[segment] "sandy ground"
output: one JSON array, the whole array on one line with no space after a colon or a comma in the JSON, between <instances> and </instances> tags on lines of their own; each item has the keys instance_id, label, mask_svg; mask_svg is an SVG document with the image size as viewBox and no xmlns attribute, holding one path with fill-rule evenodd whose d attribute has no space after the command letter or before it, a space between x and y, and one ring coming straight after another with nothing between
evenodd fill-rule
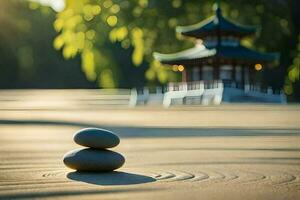
<instances>
[{"instance_id":1,"label":"sandy ground","mask_svg":"<svg viewBox=\"0 0 300 200\"><path fill-rule=\"evenodd\" d=\"M228 105L204 107L177 107L166 110L159 107L140 107L136 109L129 109L124 106L113 106L97 105L80 100L70 101L71 97L58 99L53 97L58 91L37 93L36 96L43 100L31 102L32 93L26 91L13 93L4 91L1 95L0 102L0 199L67 199L163 199L250 199L300 199L300 106L296 105L287 106L269 105ZM69 170L62 164L62 157L67 151L80 147L72 142L73 133L82 128L91 126L107 128L116 132L121 138L121 144L114 150L123 154L127 158L124 166L116 172L103 174L87 173L80 173ZM89 102L96 97L85 93L84 97L89 96ZM25 94L29 100L23 99ZM77 98L83 92L78 92ZM45 98L50 101L45 104ZM65 94L61 92L58 96Z\"/></svg>"}]
</instances>

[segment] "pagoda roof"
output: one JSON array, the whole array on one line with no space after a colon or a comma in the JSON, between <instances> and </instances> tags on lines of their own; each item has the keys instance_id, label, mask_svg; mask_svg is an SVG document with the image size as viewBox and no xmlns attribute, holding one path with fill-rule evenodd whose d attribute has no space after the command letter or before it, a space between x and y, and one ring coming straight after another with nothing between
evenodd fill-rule
<instances>
[{"instance_id":1,"label":"pagoda roof","mask_svg":"<svg viewBox=\"0 0 300 200\"><path fill-rule=\"evenodd\" d=\"M193 48L176 53L170 54L153 53L154 58L164 64L177 65L184 65L187 63L194 63L203 60L216 57L238 61L245 62L254 63L258 62L265 63L274 62L279 60L279 53L262 53L245 47L241 45L235 46L222 46L209 49L202 45L197 45Z\"/></svg>"},{"instance_id":2,"label":"pagoda roof","mask_svg":"<svg viewBox=\"0 0 300 200\"><path fill-rule=\"evenodd\" d=\"M199 23L193 25L187 26L178 26L176 29L177 32L182 34L183 35L198 38L200 39L213 33L217 33L219 30L221 34L244 36L255 34L258 30L258 28L253 26L242 25L238 23L233 22L223 16L221 8L218 6L215 12L215 15Z\"/></svg>"},{"instance_id":3,"label":"pagoda roof","mask_svg":"<svg viewBox=\"0 0 300 200\"><path fill-rule=\"evenodd\" d=\"M216 49L208 49L203 45L197 45L193 48L189 49L176 53L168 54L163 54L155 52L153 55L155 59L160 61L161 63L166 64L176 64L180 65L185 63L181 63L187 60L193 60L201 58L205 58L210 57L216 55Z\"/></svg>"}]
</instances>

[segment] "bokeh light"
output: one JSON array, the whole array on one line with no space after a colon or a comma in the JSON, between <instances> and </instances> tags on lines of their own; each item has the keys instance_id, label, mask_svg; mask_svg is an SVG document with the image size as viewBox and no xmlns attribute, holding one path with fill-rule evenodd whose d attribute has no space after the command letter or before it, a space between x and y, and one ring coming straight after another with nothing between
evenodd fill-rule
<instances>
[{"instance_id":1,"label":"bokeh light","mask_svg":"<svg viewBox=\"0 0 300 200\"><path fill-rule=\"evenodd\" d=\"M257 71L261 71L263 67L262 64L255 64L255 70Z\"/></svg>"},{"instance_id":2,"label":"bokeh light","mask_svg":"<svg viewBox=\"0 0 300 200\"><path fill-rule=\"evenodd\" d=\"M179 65L178 67L178 71L183 72L185 68L184 67L183 65Z\"/></svg>"}]
</instances>

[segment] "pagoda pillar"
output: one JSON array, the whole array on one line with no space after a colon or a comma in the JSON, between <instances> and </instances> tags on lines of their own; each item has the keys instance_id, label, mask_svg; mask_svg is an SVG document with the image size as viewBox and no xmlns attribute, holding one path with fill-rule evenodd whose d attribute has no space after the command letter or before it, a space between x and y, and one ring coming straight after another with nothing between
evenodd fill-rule
<instances>
[{"instance_id":1,"label":"pagoda pillar","mask_svg":"<svg viewBox=\"0 0 300 200\"><path fill-rule=\"evenodd\" d=\"M216 64L213 68L213 74L214 80L218 80L219 78L219 66L217 65Z\"/></svg>"},{"instance_id":2,"label":"pagoda pillar","mask_svg":"<svg viewBox=\"0 0 300 200\"><path fill-rule=\"evenodd\" d=\"M242 88L244 89L245 87L245 66L242 66L241 69L242 70L241 75Z\"/></svg>"},{"instance_id":3,"label":"pagoda pillar","mask_svg":"<svg viewBox=\"0 0 300 200\"><path fill-rule=\"evenodd\" d=\"M255 71L253 67L251 66L249 66L249 80L250 84L255 84Z\"/></svg>"},{"instance_id":4,"label":"pagoda pillar","mask_svg":"<svg viewBox=\"0 0 300 200\"><path fill-rule=\"evenodd\" d=\"M219 80L220 68L218 60L213 66L213 76L214 80Z\"/></svg>"},{"instance_id":5,"label":"pagoda pillar","mask_svg":"<svg viewBox=\"0 0 300 200\"><path fill-rule=\"evenodd\" d=\"M188 82L188 73L186 68L183 72L182 70L182 82Z\"/></svg>"},{"instance_id":6,"label":"pagoda pillar","mask_svg":"<svg viewBox=\"0 0 300 200\"><path fill-rule=\"evenodd\" d=\"M231 77L232 83L233 81L235 85L236 83L236 65L234 64L232 66L232 70Z\"/></svg>"},{"instance_id":7,"label":"pagoda pillar","mask_svg":"<svg viewBox=\"0 0 300 200\"><path fill-rule=\"evenodd\" d=\"M200 65L199 68L199 80L203 80L203 68L202 70L203 66L204 65Z\"/></svg>"},{"instance_id":8,"label":"pagoda pillar","mask_svg":"<svg viewBox=\"0 0 300 200\"><path fill-rule=\"evenodd\" d=\"M217 54L215 58L214 57L214 62L212 63L213 71L213 79L215 80L219 80L220 74L220 60ZM217 47L217 52L218 50L219 44Z\"/></svg>"}]
</instances>

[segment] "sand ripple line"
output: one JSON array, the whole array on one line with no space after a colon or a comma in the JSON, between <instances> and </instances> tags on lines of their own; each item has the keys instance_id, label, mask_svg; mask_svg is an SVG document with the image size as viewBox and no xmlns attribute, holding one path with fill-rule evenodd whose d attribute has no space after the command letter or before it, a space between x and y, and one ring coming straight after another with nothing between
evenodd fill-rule
<instances>
[{"instance_id":1,"label":"sand ripple line","mask_svg":"<svg viewBox=\"0 0 300 200\"><path fill-rule=\"evenodd\" d=\"M195 175L187 172L179 171L175 171L177 172L173 172L177 175L173 178L169 179L169 181L184 181L192 179L196 176Z\"/></svg>"},{"instance_id":2,"label":"sand ripple line","mask_svg":"<svg viewBox=\"0 0 300 200\"><path fill-rule=\"evenodd\" d=\"M155 178L158 180L165 180L170 179L176 177L176 175L170 172L163 172L163 173L156 176Z\"/></svg>"},{"instance_id":3,"label":"sand ripple line","mask_svg":"<svg viewBox=\"0 0 300 200\"><path fill-rule=\"evenodd\" d=\"M24 181L20 182L8 182L4 184L0 185L0 190L4 189L2 188L7 188L9 186L15 187L18 186L29 186L27 185L34 187L39 187L40 185L53 184L69 183L71 181L46 181L48 182L42 181Z\"/></svg>"},{"instance_id":4,"label":"sand ripple line","mask_svg":"<svg viewBox=\"0 0 300 200\"><path fill-rule=\"evenodd\" d=\"M239 176L231 172L229 172L222 170L222 172L216 171L214 171L215 173L220 175L220 177L219 181L222 182L227 182L240 178Z\"/></svg>"},{"instance_id":5,"label":"sand ripple line","mask_svg":"<svg viewBox=\"0 0 300 200\"><path fill-rule=\"evenodd\" d=\"M160 170L151 173L147 173L147 175L152 177L158 181L165 182L191 182L197 184L197 183L222 184L256 184L274 186L290 187L294 190L299 188L299 174L289 171L288 173L283 171L272 172L270 175L269 172L265 171L236 170L232 169L204 169L206 170L199 171L195 173L193 172L174 170L170 170L166 171Z\"/></svg>"},{"instance_id":6,"label":"sand ripple line","mask_svg":"<svg viewBox=\"0 0 300 200\"><path fill-rule=\"evenodd\" d=\"M158 173L153 173L156 174L156 175L152 177L159 181L171 182L178 181L184 181L189 180L195 178L195 176L194 174L182 171L165 171Z\"/></svg>"},{"instance_id":7,"label":"sand ripple line","mask_svg":"<svg viewBox=\"0 0 300 200\"><path fill-rule=\"evenodd\" d=\"M189 172L185 171L173 170L171 171L165 171L158 173L152 173L152 176L154 178L159 181L170 182L182 181L189 182L205 181L208 180L224 178L226 176L222 175L214 176L210 176L206 173L204 172L200 172L196 174ZM156 175L153 176L153 174L154 174Z\"/></svg>"},{"instance_id":8,"label":"sand ripple line","mask_svg":"<svg viewBox=\"0 0 300 200\"><path fill-rule=\"evenodd\" d=\"M65 176L66 172L64 171L57 171L55 172L51 172L43 174L42 173L42 177L48 178L55 177L61 177Z\"/></svg>"},{"instance_id":9,"label":"sand ripple line","mask_svg":"<svg viewBox=\"0 0 300 200\"><path fill-rule=\"evenodd\" d=\"M191 182L198 182L206 180L210 178L210 177L207 173L201 172L200 172L196 174L194 178L190 179Z\"/></svg>"},{"instance_id":10,"label":"sand ripple line","mask_svg":"<svg viewBox=\"0 0 300 200\"><path fill-rule=\"evenodd\" d=\"M280 178L279 181L276 181L278 182L274 184L277 185L281 185L292 184L297 178L295 175L283 172L283 173L279 175L281 176L276 178Z\"/></svg>"},{"instance_id":11,"label":"sand ripple line","mask_svg":"<svg viewBox=\"0 0 300 200\"><path fill-rule=\"evenodd\" d=\"M245 176L241 176L240 181L241 179L240 183L244 184L253 183L260 183L267 179L267 176L264 174L259 173L255 172L247 171L243 171L243 174L245 174Z\"/></svg>"}]
</instances>

